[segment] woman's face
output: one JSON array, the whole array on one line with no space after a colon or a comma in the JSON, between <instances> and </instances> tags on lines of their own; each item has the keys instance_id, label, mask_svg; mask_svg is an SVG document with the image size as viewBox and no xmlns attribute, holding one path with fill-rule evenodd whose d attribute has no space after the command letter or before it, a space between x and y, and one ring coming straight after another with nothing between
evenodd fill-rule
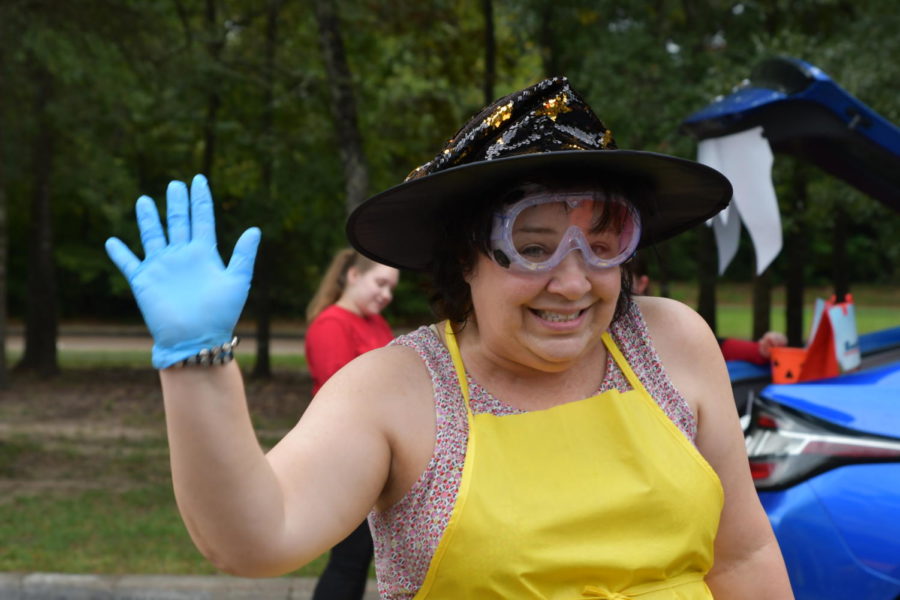
<instances>
[{"instance_id":1,"label":"woman's face","mask_svg":"<svg viewBox=\"0 0 900 600\"><path fill-rule=\"evenodd\" d=\"M351 308L355 308L354 312L363 316L370 316L378 314L392 301L393 291L399 281L399 271L392 267L378 264L364 272L352 266L347 275L347 284L341 298L343 304L348 304Z\"/></svg>"},{"instance_id":2,"label":"woman's face","mask_svg":"<svg viewBox=\"0 0 900 600\"><path fill-rule=\"evenodd\" d=\"M583 258L581 250L575 250L566 255L559 264L547 271L529 272L503 267L481 253L473 270L468 277L479 336L486 345L504 358L534 368L551 371L565 370L579 359L590 355L611 323L621 289L621 272L618 266L602 269L589 267Z\"/></svg>"}]
</instances>

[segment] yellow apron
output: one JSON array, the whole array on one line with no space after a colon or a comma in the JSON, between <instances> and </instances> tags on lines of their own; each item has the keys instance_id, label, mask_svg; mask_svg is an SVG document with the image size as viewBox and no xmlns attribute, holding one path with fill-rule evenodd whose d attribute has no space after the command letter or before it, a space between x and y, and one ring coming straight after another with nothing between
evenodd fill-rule
<instances>
[{"instance_id":1,"label":"yellow apron","mask_svg":"<svg viewBox=\"0 0 900 600\"><path fill-rule=\"evenodd\" d=\"M467 408L469 434L462 477L453 511L416 599L545 599L576 600L592 598L614 600L706 599L713 598L703 579L713 564L713 547L723 501L721 483L712 468L646 391L607 332L602 340L634 389L624 393L613 390L544 410L504 416L472 413L464 368L455 338L448 324L447 339Z\"/></svg>"}]
</instances>

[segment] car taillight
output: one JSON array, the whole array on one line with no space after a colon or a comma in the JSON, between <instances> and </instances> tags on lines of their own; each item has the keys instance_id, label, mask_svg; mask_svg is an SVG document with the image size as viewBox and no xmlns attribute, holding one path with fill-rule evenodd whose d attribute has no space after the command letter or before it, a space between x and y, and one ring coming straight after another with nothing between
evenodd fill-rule
<instances>
[{"instance_id":1,"label":"car taillight","mask_svg":"<svg viewBox=\"0 0 900 600\"><path fill-rule=\"evenodd\" d=\"M829 469L846 464L865 462L900 461L900 440L864 434L823 421L806 414L757 397L753 403L750 422L745 434L745 439L752 475L757 488L762 490L784 488Z\"/></svg>"}]
</instances>

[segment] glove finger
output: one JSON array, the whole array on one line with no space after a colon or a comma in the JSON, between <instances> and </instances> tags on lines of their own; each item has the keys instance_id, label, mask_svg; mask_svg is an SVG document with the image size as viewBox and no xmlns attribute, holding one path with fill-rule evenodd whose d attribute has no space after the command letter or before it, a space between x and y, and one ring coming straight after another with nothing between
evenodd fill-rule
<instances>
[{"instance_id":1,"label":"glove finger","mask_svg":"<svg viewBox=\"0 0 900 600\"><path fill-rule=\"evenodd\" d=\"M164 234L155 202L150 198L146 196L141 196L136 203L136 212L138 225L145 256L146 257L165 248L167 242Z\"/></svg>"},{"instance_id":2,"label":"glove finger","mask_svg":"<svg viewBox=\"0 0 900 600\"><path fill-rule=\"evenodd\" d=\"M128 281L130 282L141 261L133 253L120 239L113 237L107 240L105 244L105 248L108 255L112 261L119 269Z\"/></svg>"},{"instance_id":3,"label":"glove finger","mask_svg":"<svg viewBox=\"0 0 900 600\"><path fill-rule=\"evenodd\" d=\"M190 223L188 193L187 187L182 181L171 181L167 188L167 225L170 244L180 244L190 242Z\"/></svg>"},{"instance_id":4,"label":"glove finger","mask_svg":"<svg viewBox=\"0 0 900 600\"><path fill-rule=\"evenodd\" d=\"M191 239L206 242L214 246L216 243L215 222L212 197L207 180L202 174L198 174L192 180L190 196L190 205Z\"/></svg>"},{"instance_id":5,"label":"glove finger","mask_svg":"<svg viewBox=\"0 0 900 600\"><path fill-rule=\"evenodd\" d=\"M255 226L245 231L236 242L232 256L227 268L228 272L234 275L244 276L249 279L252 275L256 256L261 236L261 230Z\"/></svg>"}]
</instances>

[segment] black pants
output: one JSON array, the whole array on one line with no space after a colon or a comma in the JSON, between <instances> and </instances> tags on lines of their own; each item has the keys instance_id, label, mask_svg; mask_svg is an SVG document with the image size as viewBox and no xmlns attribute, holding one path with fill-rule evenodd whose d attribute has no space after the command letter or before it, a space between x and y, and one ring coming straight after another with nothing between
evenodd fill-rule
<instances>
[{"instance_id":1,"label":"black pants","mask_svg":"<svg viewBox=\"0 0 900 600\"><path fill-rule=\"evenodd\" d=\"M365 520L360 526L332 549L328 563L316 586L312 600L361 600L364 594L369 568L373 555L373 543L368 524Z\"/></svg>"}]
</instances>

